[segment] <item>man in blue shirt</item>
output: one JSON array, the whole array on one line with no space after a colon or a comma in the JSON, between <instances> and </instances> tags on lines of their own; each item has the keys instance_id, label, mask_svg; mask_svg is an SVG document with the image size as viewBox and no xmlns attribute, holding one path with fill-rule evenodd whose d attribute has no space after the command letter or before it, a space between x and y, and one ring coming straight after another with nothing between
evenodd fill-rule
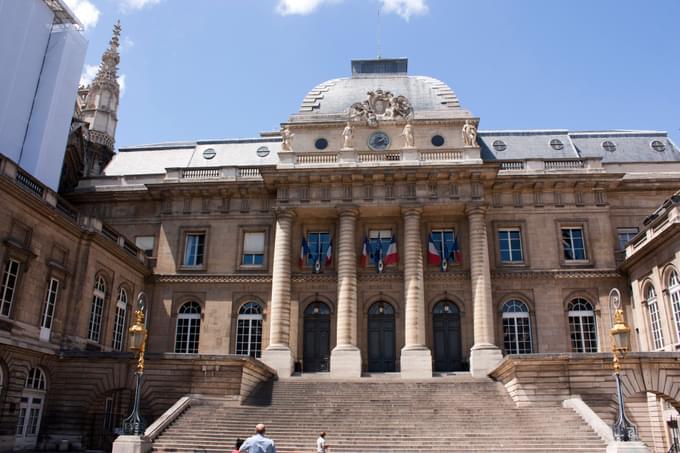
<instances>
[{"instance_id":1,"label":"man in blue shirt","mask_svg":"<svg viewBox=\"0 0 680 453\"><path fill-rule=\"evenodd\" d=\"M260 423L256 425L256 435L247 438L238 451L250 453L276 453L276 449L274 441L264 436L266 429L265 425Z\"/></svg>"}]
</instances>

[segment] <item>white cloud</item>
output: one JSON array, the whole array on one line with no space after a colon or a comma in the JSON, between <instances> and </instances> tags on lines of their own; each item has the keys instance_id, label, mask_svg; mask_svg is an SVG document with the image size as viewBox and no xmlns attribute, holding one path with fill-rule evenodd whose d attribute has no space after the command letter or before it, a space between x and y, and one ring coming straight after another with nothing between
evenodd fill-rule
<instances>
[{"instance_id":1,"label":"white cloud","mask_svg":"<svg viewBox=\"0 0 680 453\"><path fill-rule=\"evenodd\" d=\"M322 4L335 3L342 0L279 0L276 9L277 13L284 16L289 15L306 15L310 14L320 7Z\"/></svg>"},{"instance_id":2,"label":"white cloud","mask_svg":"<svg viewBox=\"0 0 680 453\"><path fill-rule=\"evenodd\" d=\"M97 65L92 65L86 64L80 79L80 85L86 86L90 84L96 75L99 68Z\"/></svg>"},{"instance_id":3,"label":"white cloud","mask_svg":"<svg viewBox=\"0 0 680 453\"><path fill-rule=\"evenodd\" d=\"M136 11L143 9L143 8L153 6L159 3L162 0L120 0L120 5L121 9L125 12L129 12Z\"/></svg>"},{"instance_id":4,"label":"white cloud","mask_svg":"<svg viewBox=\"0 0 680 453\"><path fill-rule=\"evenodd\" d=\"M402 17L404 20L409 21L411 16L418 15L425 15L429 10L425 0L380 0L382 3L382 11L389 13L394 13Z\"/></svg>"},{"instance_id":5,"label":"white cloud","mask_svg":"<svg viewBox=\"0 0 680 453\"><path fill-rule=\"evenodd\" d=\"M66 4L82 23L85 29L95 27L101 13L99 9L89 0L65 0Z\"/></svg>"},{"instance_id":6,"label":"white cloud","mask_svg":"<svg viewBox=\"0 0 680 453\"><path fill-rule=\"evenodd\" d=\"M135 44L133 40L128 36L124 36L121 43L121 51L126 51L132 48Z\"/></svg>"},{"instance_id":7,"label":"white cloud","mask_svg":"<svg viewBox=\"0 0 680 453\"><path fill-rule=\"evenodd\" d=\"M124 74L120 74L117 80L119 85L120 91L120 98L121 96L121 99L124 94L126 87L126 75Z\"/></svg>"}]
</instances>

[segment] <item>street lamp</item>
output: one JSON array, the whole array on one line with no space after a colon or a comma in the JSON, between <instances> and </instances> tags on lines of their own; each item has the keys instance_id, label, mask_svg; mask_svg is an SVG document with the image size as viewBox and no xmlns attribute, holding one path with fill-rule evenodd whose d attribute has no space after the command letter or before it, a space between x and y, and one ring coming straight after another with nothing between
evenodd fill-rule
<instances>
[{"instance_id":1,"label":"street lamp","mask_svg":"<svg viewBox=\"0 0 680 453\"><path fill-rule=\"evenodd\" d=\"M624 399L620 379L620 372L621 368L620 359L624 359L625 353L629 350L630 340L630 328L625 324L623 311L621 307L621 296L619 290L615 288L609 292L609 298L611 306L615 308L614 321L614 325L610 331L613 357L613 366L615 374L618 405L618 414L617 419L613 426L613 433L615 441L639 441L636 427L627 419L625 413Z\"/></svg>"},{"instance_id":2,"label":"street lamp","mask_svg":"<svg viewBox=\"0 0 680 453\"><path fill-rule=\"evenodd\" d=\"M128 329L128 346L131 351L138 353L138 358L136 374L136 383L133 408L131 414L123 420L123 432L127 435L142 435L145 429L145 424L139 413L140 405L141 385L143 377L144 367L144 359L145 347L148 334L146 326L146 293L140 292L137 298L137 309L135 312L136 319L134 324Z\"/></svg>"}]
</instances>

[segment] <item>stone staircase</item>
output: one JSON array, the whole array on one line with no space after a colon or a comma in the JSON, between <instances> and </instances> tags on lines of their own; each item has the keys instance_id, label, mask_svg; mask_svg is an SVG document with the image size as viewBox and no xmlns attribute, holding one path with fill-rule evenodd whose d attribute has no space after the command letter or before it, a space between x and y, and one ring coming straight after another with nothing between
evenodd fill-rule
<instances>
[{"instance_id":1,"label":"stone staircase","mask_svg":"<svg viewBox=\"0 0 680 453\"><path fill-rule=\"evenodd\" d=\"M244 439L252 434L256 423L266 423L268 436L275 440L279 452L314 452L317 433L326 430L331 453L368 452L414 452L418 451L451 452L605 452L606 445L573 410L559 407L517 408L502 385L488 380L473 379L468 376L451 376L419 381L382 378L368 378L352 381L335 381L328 379L293 378L264 384L242 405L232 401L202 400L194 403L154 441L153 450L157 452L227 452L232 449L236 438Z\"/></svg>"}]
</instances>

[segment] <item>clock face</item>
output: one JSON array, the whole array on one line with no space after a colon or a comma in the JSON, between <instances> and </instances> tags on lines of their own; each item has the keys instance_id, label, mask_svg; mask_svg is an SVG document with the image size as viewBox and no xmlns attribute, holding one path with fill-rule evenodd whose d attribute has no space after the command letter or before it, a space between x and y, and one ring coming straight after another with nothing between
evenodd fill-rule
<instances>
[{"instance_id":1,"label":"clock face","mask_svg":"<svg viewBox=\"0 0 680 453\"><path fill-rule=\"evenodd\" d=\"M376 132L371 134L368 141L368 145L370 149L375 150L384 150L388 148L390 144L390 138L386 133L382 132Z\"/></svg>"}]
</instances>

